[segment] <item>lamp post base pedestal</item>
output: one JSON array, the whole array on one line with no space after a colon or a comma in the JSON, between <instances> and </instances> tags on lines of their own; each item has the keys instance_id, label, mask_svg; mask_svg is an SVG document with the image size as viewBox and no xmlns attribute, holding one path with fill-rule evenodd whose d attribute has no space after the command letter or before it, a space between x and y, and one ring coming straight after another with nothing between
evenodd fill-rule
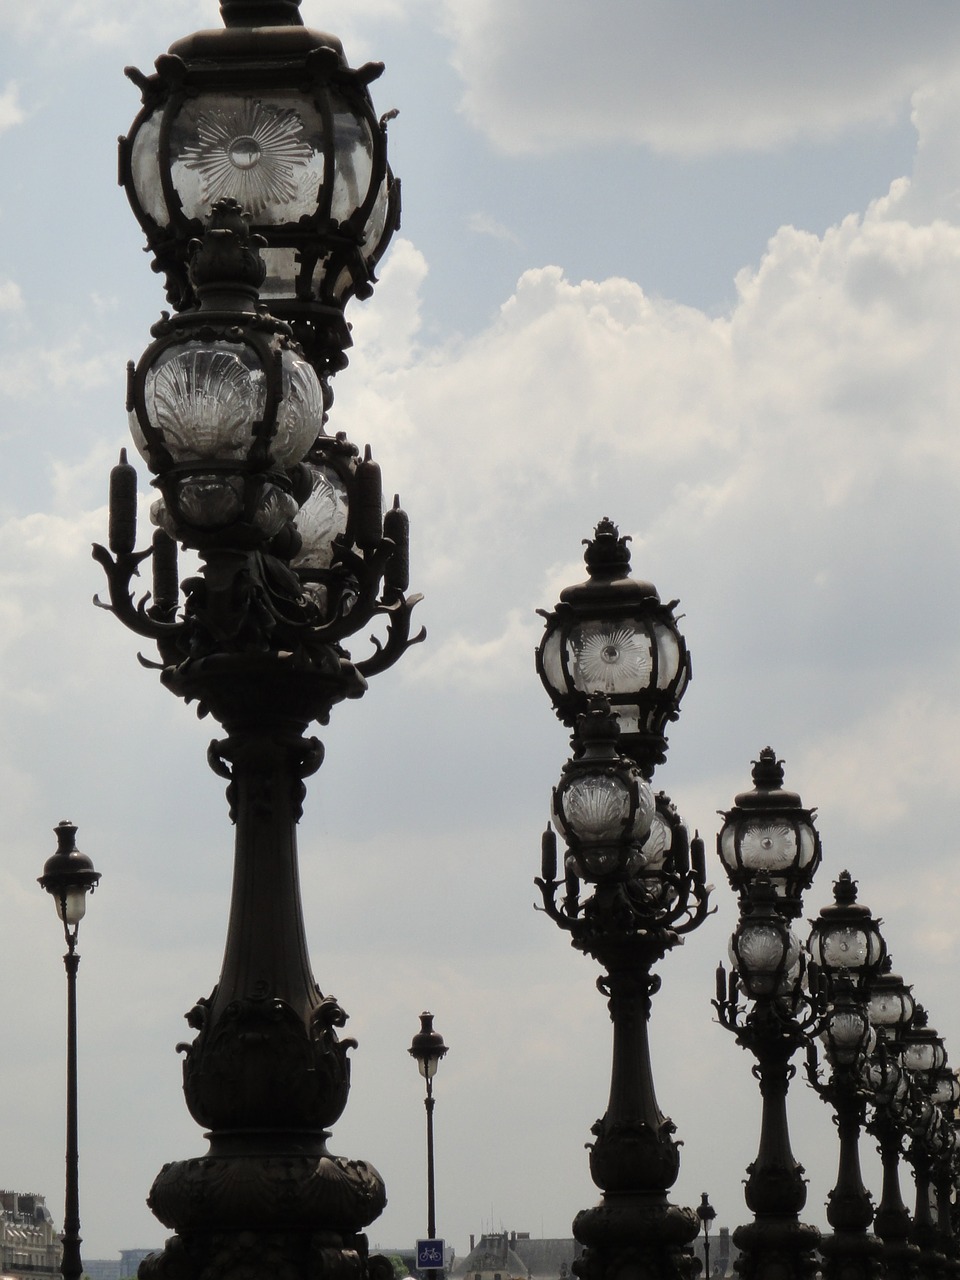
<instances>
[{"instance_id":1,"label":"lamp post base pedestal","mask_svg":"<svg viewBox=\"0 0 960 1280\"><path fill-rule=\"evenodd\" d=\"M740 1252L735 1265L740 1280L813 1280L820 1266L816 1253L821 1238L819 1230L813 1225L800 1222L794 1217L758 1217L754 1222L740 1226L733 1233L733 1242Z\"/></svg>"},{"instance_id":2,"label":"lamp post base pedestal","mask_svg":"<svg viewBox=\"0 0 960 1280\"><path fill-rule=\"evenodd\" d=\"M823 1280L879 1280L884 1273L884 1248L882 1240L871 1234L850 1232L837 1232L824 1236L821 1243Z\"/></svg>"},{"instance_id":3,"label":"lamp post base pedestal","mask_svg":"<svg viewBox=\"0 0 960 1280\"><path fill-rule=\"evenodd\" d=\"M585 1246L585 1253L573 1263L573 1271L582 1280L692 1280L701 1266L689 1246L699 1233L699 1221L694 1210L670 1205L663 1195L627 1194L605 1196L600 1204L577 1214L573 1226L574 1237Z\"/></svg>"},{"instance_id":4,"label":"lamp post base pedestal","mask_svg":"<svg viewBox=\"0 0 960 1280\"><path fill-rule=\"evenodd\" d=\"M304 1148L315 1144L305 1134L299 1142L293 1134L284 1145L281 1134L263 1135L259 1145L270 1149L225 1155L214 1154L165 1165L155 1181L148 1202L158 1220L178 1233L166 1243L164 1250L145 1259L139 1271L140 1280L230 1280L242 1275L270 1275L276 1280L366 1280L379 1269L369 1263L366 1237L360 1230L378 1217L386 1202L383 1180L371 1165L326 1154L304 1153Z\"/></svg>"}]
</instances>

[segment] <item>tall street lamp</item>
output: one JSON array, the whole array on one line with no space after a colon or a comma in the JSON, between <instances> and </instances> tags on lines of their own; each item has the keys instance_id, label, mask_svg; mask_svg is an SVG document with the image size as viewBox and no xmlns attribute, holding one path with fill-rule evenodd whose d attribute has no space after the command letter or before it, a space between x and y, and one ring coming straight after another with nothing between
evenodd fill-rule
<instances>
[{"instance_id":1,"label":"tall street lamp","mask_svg":"<svg viewBox=\"0 0 960 1280\"><path fill-rule=\"evenodd\" d=\"M783 764L767 746L753 765L753 789L737 795L718 836L718 851L732 888L739 894L740 920L730 943L731 973L718 968L716 1008L721 1022L755 1058L762 1100L761 1136L757 1156L746 1172L745 1201L754 1214L754 1222L737 1227L733 1240L741 1251L739 1267L744 1280L807 1280L815 1274L819 1230L799 1219L807 1199L804 1171L791 1150L786 1104L789 1083L796 1071L791 1061L817 1020L817 1012L804 987L805 964L800 943L790 926L802 910L802 893L809 888L821 859L820 839L814 823L815 811L804 807L798 794L784 788Z\"/></svg>"},{"instance_id":2,"label":"tall street lamp","mask_svg":"<svg viewBox=\"0 0 960 1280\"><path fill-rule=\"evenodd\" d=\"M944 1124L944 1117L936 1101L937 1081L947 1061L946 1049L942 1038L929 1023L926 1010L918 1004L910 1026L903 1035L902 1063L910 1082L911 1095L908 1105L907 1127L911 1139L905 1155L913 1170L915 1186L915 1205L910 1240L921 1251L920 1274L939 1274L946 1263L940 1250L942 1239L934 1197L937 1154L941 1144L940 1132Z\"/></svg>"},{"instance_id":3,"label":"tall street lamp","mask_svg":"<svg viewBox=\"0 0 960 1280\"><path fill-rule=\"evenodd\" d=\"M539 886L546 914L569 935L573 946L598 962L603 970L597 986L607 997L613 1028L613 1055L608 1110L592 1127L591 1176L603 1194L600 1205L577 1214L572 1233L586 1250L573 1266L582 1280L608 1280L625 1274L693 1276L697 1266L690 1247L700 1228L695 1211L670 1205L667 1196L680 1171L674 1124L660 1111L654 1088L648 1034L652 998L661 985L652 968L706 917L708 896L702 840L692 840L666 794L654 796L648 780L666 752L665 724L674 719L690 673L689 659L670 604L663 605L654 587L631 579L628 543L609 520L602 520L586 549L589 582L563 592L555 611L545 614L546 630L537 655L538 670L561 720L573 730L573 753L553 794L553 823L544 834ZM555 827L568 847L560 878Z\"/></svg>"},{"instance_id":4,"label":"tall street lamp","mask_svg":"<svg viewBox=\"0 0 960 1280\"><path fill-rule=\"evenodd\" d=\"M65 1280L79 1280L83 1273L79 1209L78 1089L77 1033L77 979L80 957L77 947L80 922L85 914L87 893L94 891L100 879L91 859L76 848L76 825L64 820L55 829L58 845L56 852L46 860L39 883L52 896L58 917L62 923L67 949L64 959L67 982L67 1060L65 1202L61 1273Z\"/></svg>"},{"instance_id":5,"label":"tall street lamp","mask_svg":"<svg viewBox=\"0 0 960 1280\"><path fill-rule=\"evenodd\" d=\"M716 1211L710 1203L707 1192L703 1192L701 1196L701 1203L695 1210L702 1227L703 1239L704 1265L703 1274L706 1280L710 1280L711 1275L710 1264L710 1237L709 1233L710 1225L716 1216Z\"/></svg>"},{"instance_id":6,"label":"tall street lamp","mask_svg":"<svg viewBox=\"0 0 960 1280\"><path fill-rule=\"evenodd\" d=\"M874 1217L874 1232L883 1242L883 1262L887 1280L906 1280L916 1272L920 1250L909 1241L911 1216L903 1200L900 1182L900 1162L907 1125L910 1089L908 1077L902 1063L903 1040L914 1015L915 1005L910 989L899 975L893 972L889 952L872 986L868 1008L871 1024L876 1032L877 1044L867 1068L866 1085L874 1105L873 1113L865 1127L876 1139L882 1167L881 1196Z\"/></svg>"},{"instance_id":7,"label":"tall street lamp","mask_svg":"<svg viewBox=\"0 0 960 1280\"><path fill-rule=\"evenodd\" d=\"M859 1153L860 1132L866 1121L867 1094L864 1079L877 1034L871 1024L869 1004L871 982L877 977L887 952L879 926L868 908L857 901L857 885L845 870L834 885L834 902L822 909L812 926L808 947L825 1006L820 1034L831 1074L821 1082L813 1042L808 1047L808 1077L815 1090L834 1107L839 1136L839 1161L837 1181L827 1200L827 1220L834 1231L822 1241L825 1280L871 1280L880 1273L883 1248L881 1238L867 1233L874 1216L871 1199L862 1181Z\"/></svg>"},{"instance_id":8,"label":"tall street lamp","mask_svg":"<svg viewBox=\"0 0 960 1280\"><path fill-rule=\"evenodd\" d=\"M420 1014L421 1030L414 1036L408 1052L417 1061L420 1073L425 1082L426 1139L427 1149L427 1189L428 1225L427 1238L432 1241L436 1239L434 1136L433 1118L435 1102L433 1095L433 1080L440 1062L449 1050L442 1037L433 1027L433 1014L428 1011Z\"/></svg>"},{"instance_id":9,"label":"tall street lamp","mask_svg":"<svg viewBox=\"0 0 960 1280\"><path fill-rule=\"evenodd\" d=\"M220 981L186 1016L196 1037L181 1047L186 1105L210 1141L207 1155L165 1165L149 1193L152 1211L177 1234L141 1267L141 1276L181 1280L245 1271L314 1280L360 1280L370 1269L364 1230L386 1203L382 1180L369 1163L332 1156L326 1142L349 1097L351 1040L338 1037L347 1015L334 996L321 992L310 968L301 903L296 835L307 777L319 768L325 748L309 731L423 637L410 634L407 518L397 501L384 513L379 469L370 452L326 431L331 376L346 363L348 299L370 294L378 261L399 221L399 190L386 161L386 117L376 118L368 88L383 66L349 67L337 38L302 26L298 0L221 0L224 30L198 32L175 43L149 76L130 69L144 105L120 149L120 174L175 313L163 314L141 359L128 368L127 408L133 442L154 477L153 545L136 550L136 475L124 456L111 475L109 548L94 549L108 579L108 608L138 635L157 642L160 683L221 725L225 735L209 745L208 763L224 780L236 836L232 895ZM146 560L152 562L153 593L135 601L130 583ZM198 554L200 571L179 583L178 544ZM353 656L346 644L372 623L380 625L365 656Z\"/></svg>"}]
</instances>

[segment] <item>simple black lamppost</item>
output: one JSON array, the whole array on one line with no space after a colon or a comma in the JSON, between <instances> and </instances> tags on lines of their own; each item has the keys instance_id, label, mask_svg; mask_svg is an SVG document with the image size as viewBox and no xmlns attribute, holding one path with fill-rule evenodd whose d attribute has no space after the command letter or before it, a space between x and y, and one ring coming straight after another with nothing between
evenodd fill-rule
<instances>
[{"instance_id":1,"label":"simple black lamppost","mask_svg":"<svg viewBox=\"0 0 960 1280\"><path fill-rule=\"evenodd\" d=\"M233 887L221 978L186 1016L196 1037L181 1047L186 1104L210 1141L207 1155L165 1165L149 1194L154 1214L177 1235L142 1267L141 1275L181 1280L242 1272L312 1280L362 1280L370 1268L364 1231L386 1202L382 1180L370 1163L332 1156L326 1142L348 1099L350 1040L337 1036L347 1017L336 998L321 991L311 971L301 905L296 834L307 778L321 765L324 750L310 726L327 723L334 705L365 693L368 679L392 665L415 640L410 633L407 518L396 500L384 514L380 472L369 451L325 430L332 374L344 366L350 338L343 307L372 290L376 265L399 221L399 191L386 160L386 122L375 114L368 89L383 66L349 67L337 38L303 27L298 0L221 0L224 30L198 32L177 42L157 62L155 75L128 72L142 91L143 107L120 150L120 175L174 309L153 327L151 344L128 372L127 407L133 441L154 476L153 546L136 550L136 476L124 457L111 475L109 548L94 549L110 587L107 607L137 634L157 642L160 683L224 727L207 752L210 765L224 780L236 833ZM153 594L134 600L131 583L146 560L152 560ZM177 544L199 555L200 572L179 583ZM373 622L381 629L362 658L346 647Z\"/></svg>"},{"instance_id":2,"label":"simple black lamppost","mask_svg":"<svg viewBox=\"0 0 960 1280\"><path fill-rule=\"evenodd\" d=\"M408 1052L417 1061L420 1073L425 1082L426 1140L427 1148L427 1188L428 1224L427 1239L436 1240L434 1136L433 1118L435 1102L433 1095L433 1079L441 1060L448 1051L442 1037L433 1027L433 1014L428 1011L420 1014L421 1029L414 1037Z\"/></svg>"},{"instance_id":3,"label":"simple black lamppost","mask_svg":"<svg viewBox=\"0 0 960 1280\"><path fill-rule=\"evenodd\" d=\"M696 1209L696 1213L701 1223L703 1236L704 1267L703 1274L706 1280L710 1280L711 1275L710 1264L710 1238L709 1233L710 1225L716 1216L716 1211L710 1203L707 1193L703 1191L700 1204Z\"/></svg>"},{"instance_id":4,"label":"simple black lamppost","mask_svg":"<svg viewBox=\"0 0 960 1280\"><path fill-rule=\"evenodd\" d=\"M804 807L798 794L784 789L784 771L773 750L767 746L753 765L753 789L737 795L718 836L718 851L732 888L739 894L740 920L730 943L731 973L718 967L716 1008L721 1022L755 1058L762 1100L761 1136L757 1156L746 1172L745 1201L755 1220L736 1229L733 1239L740 1251L739 1269L743 1280L789 1277L802 1280L815 1274L819 1230L799 1219L806 1200L804 1170L791 1151L786 1105L789 1083L796 1071L791 1060L817 1022L817 1012L804 986L805 962L801 946L791 926L802 910L802 893L809 888L821 859L820 839L814 823L815 811Z\"/></svg>"},{"instance_id":5,"label":"simple black lamppost","mask_svg":"<svg viewBox=\"0 0 960 1280\"><path fill-rule=\"evenodd\" d=\"M46 861L39 883L53 898L58 917L62 921L67 950L64 959L67 982L67 1084L66 1107L65 1203L61 1273L65 1280L79 1280L83 1273L79 1209L78 1090L77 1034L77 976L80 958L77 945L80 922L85 914L87 893L95 890L100 878L90 858L76 848L76 825L62 820L55 829L58 841L57 851Z\"/></svg>"},{"instance_id":6,"label":"simple black lamppost","mask_svg":"<svg viewBox=\"0 0 960 1280\"><path fill-rule=\"evenodd\" d=\"M648 780L666 752L665 724L674 719L690 673L689 658L673 614L674 603L663 605L653 586L631 579L628 541L605 519L587 545L588 582L564 591L554 612L545 614L546 630L537 655L538 670L562 721L573 730L573 752L553 795L553 823L568 848L560 878L553 826L543 836L540 887L545 912L569 935L573 946L598 961L604 971L597 984L607 997L613 1028L613 1056L608 1110L593 1126L590 1173L603 1194L600 1205L577 1214L572 1233L586 1249L573 1268L585 1280L600 1280L625 1274L693 1276L696 1266L690 1247L700 1228L695 1211L670 1205L667 1196L680 1170L674 1124L661 1112L655 1094L647 1035L652 997L661 985L652 968L707 916L703 841L692 840L668 797L652 793Z\"/></svg>"}]
</instances>

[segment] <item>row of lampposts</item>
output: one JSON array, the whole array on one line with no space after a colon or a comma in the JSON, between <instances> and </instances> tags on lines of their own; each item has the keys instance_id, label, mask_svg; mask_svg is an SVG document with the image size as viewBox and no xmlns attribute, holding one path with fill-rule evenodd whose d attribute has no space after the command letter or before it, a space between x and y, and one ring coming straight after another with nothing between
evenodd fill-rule
<instances>
[{"instance_id":1,"label":"row of lampposts","mask_svg":"<svg viewBox=\"0 0 960 1280\"><path fill-rule=\"evenodd\" d=\"M120 176L171 302L127 376L127 409L133 442L153 475L152 544L137 550L137 478L124 453L111 475L108 546L94 549L108 582L107 608L139 636L156 642L160 683L223 727L207 758L224 781L235 834L234 875L224 957L217 985L185 1015L196 1036L182 1048L185 1102L210 1143L206 1154L164 1165L148 1201L173 1238L141 1267L141 1280L218 1280L258 1274L305 1280L390 1280L389 1260L369 1256L364 1231L385 1205L384 1183L369 1162L332 1155L326 1142L348 1099L350 1076L344 1009L312 977L301 906L296 835L307 778L321 766L324 748L310 730L423 637L411 634L407 518L396 499L384 509L380 471L370 452L327 430L332 376L347 363L346 302L371 293L377 264L399 222L400 191L386 158L388 115L377 117L368 92L381 64L350 68L337 38L303 27L298 0L220 0L224 27L177 40L148 76L130 68L144 105L120 147ZM754 784L724 817L719 856L741 905L729 976L721 972L715 1003L721 1022L755 1058L763 1102L760 1148L745 1185L753 1221L737 1231L743 1280L804 1280L820 1266L831 1280L946 1272L955 1253L950 1218L956 1161L955 1086L940 1039L923 1022L906 987L883 969L885 944L846 876L804 948L792 929L822 855L812 813L783 784L782 766L768 748L755 763ZM692 671L672 603L631 575L627 539L606 519L586 546L587 581L565 591L547 618L536 666L574 747L555 792L538 881L545 911L600 968L614 1030L608 1109L595 1125L589 1165L603 1199L575 1219L581 1280L667 1280L696 1274L691 1244L702 1226L707 1250L711 1208L681 1209L667 1199L679 1171L678 1143L655 1094L647 1036L658 965L709 914L705 846L652 780ZM795 1055L807 1045L809 1080L836 1108L842 1153L827 1238L802 1221L804 1172L791 1153L785 1103ZM69 1278L79 1275L79 1218L76 1210L75 1007L77 892L97 881L62 823L61 844L42 877L64 916L69 987L68 1196ZM427 1082L428 1237L435 1238L431 1079L445 1048L426 1020L411 1049ZM882 1146L885 1181L874 1237L856 1154L865 1123ZM917 1178L917 1209L911 1221L900 1200L896 1173L903 1148ZM378 622L382 628L362 659L350 653L357 635ZM179 582L178 547L199 556L199 572ZM149 561L153 590L137 601L131 584ZM829 1070L824 1079L809 1047L820 1038Z\"/></svg>"},{"instance_id":2,"label":"row of lampposts","mask_svg":"<svg viewBox=\"0 0 960 1280\"><path fill-rule=\"evenodd\" d=\"M766 747L753 766L753 788L738 795L716 839L719 858L739 902L740 919L730 941L730 972L719 966L715 1006L720 1022L753 1056L763 1102L759 1149L745 1182L745 1199L754 1219L734 1232L740 1280L867 1280L960 1274L953 1219L960 1181L956 1110L960 1088L943 1046L901 978L893 974L879 923L857 899L857 886L846 870L836 880L833 902L818 914L805 945L793 931L823 854L812 811L784 786L783 763ZM651 998L661 983L652 966L706 917L708 892L702 841L690 838L670 799L648 785L666 752L665 726L676 718L691 666L672 611L651 585L631 579L627 541L606 518L586 545L587 582L565 590L547 619L536 666L560 718L572 731L573 753L553 794L552 826L544 834L539 884L546 913L606 969L598 984L609 997L614 1041L608 1112L595 1124L590 1170L603 1195L600 1205L577 1216L573 1234L586 1251L574 1266L583 1280L609 1280L628 1272L642 1280L693 1275L691 1243L702 1225L707 1267L712 1209L705 1194L697 1210L676 1209L666 1199L680 1166L673 1124L661 1114L655 1097L647 1037ZM800 1220L807 1196L803 1169L791 1151L786 1104L794 1057L803 1049L808 1083L833 1107L839 1138L838 1175L827 1205L828 1234ZM860 1173L859 1144L864 1127L876 1137L885 1181L876 1214ZM902 1202L898 1173L902 1154L913 1168L918 1196L912 1217ZM561 872L553 826L567 845Z\"/></svg>"}]
</instances>

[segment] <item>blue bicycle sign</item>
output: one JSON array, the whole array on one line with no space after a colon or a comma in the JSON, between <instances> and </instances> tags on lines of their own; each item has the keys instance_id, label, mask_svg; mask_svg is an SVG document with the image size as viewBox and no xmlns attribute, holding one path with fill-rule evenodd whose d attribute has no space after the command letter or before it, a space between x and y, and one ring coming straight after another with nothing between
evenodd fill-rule
<instances>
[{"instance_id":1,"label":"blue bicycle sign","mask_svg":"<svg viewBox=\"0 0 960 1280\"><path fill-rule=\"evenodd\" d=\"M416 1243L416 1270L442 1269L444 1264L444 1251L445 1243L443 1239L419 1239Z\"/></svg>"}]
</instances>

